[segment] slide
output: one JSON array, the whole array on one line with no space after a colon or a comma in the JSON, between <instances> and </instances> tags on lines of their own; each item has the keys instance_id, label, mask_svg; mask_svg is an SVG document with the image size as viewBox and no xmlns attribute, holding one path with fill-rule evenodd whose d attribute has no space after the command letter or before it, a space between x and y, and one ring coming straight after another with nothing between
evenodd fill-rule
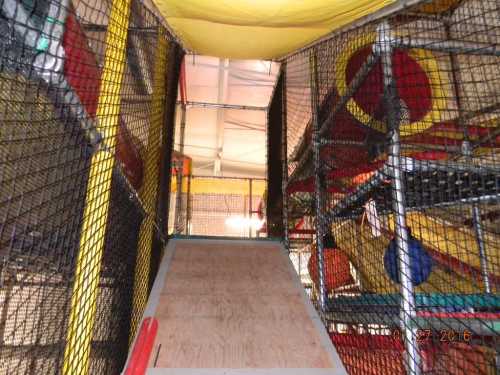
<instances>
[{"instance_id":1,"label":"slide","mask_svg":"<svg viewBox=\"0 0 500 375\"><path fill-rule=\"evenodd\" d=\"M407 220L412 229L412 234L424 244L432 253L435 267L427 280L415 288L416 293L452 293L473 294L483 289L483 283L477 262L479 262L477 252L474 248L478 245L469 237L462 236L462 242L444 241L444 237L440 238L437 226L431 227L435 232L430 231L417 220L419 213L408 213ZM390 236L373 237L369 225L361 226L351 219L340 224L336 224L331 228L339 247L348 255L351 262L359 273L365 291L383 294L400 292L399 285L392 281L384 268L383 257L390 240ZM470 245L469 250L463 247L460 254L459 250L464 244ZM487 245L488 254L493 255L491 247ZM442 254L442 258L436 259L435 254ZM491 273L492 280L496 280L495 274ZM428 238L423 236L429 232ZM460 264L454 264L460 259Z\"/></svg>"},{"instance_id":2,"label":"slide","mask_svg":"<svg viewBox=\"0 0 500 375\"><path fill-rule=\"evenodd\" d=\"M149 339L152 343L147 360L147 374L336 374L347 374L340 359L320 319L305 293L285 250L280 243L265 240L175 239L169 242L146 308L143 321L155 321L155 333ZM141 336L141 329L128 359L127 369L137 361L138 353L148 340Z\"/></svg>"}]
</instances>

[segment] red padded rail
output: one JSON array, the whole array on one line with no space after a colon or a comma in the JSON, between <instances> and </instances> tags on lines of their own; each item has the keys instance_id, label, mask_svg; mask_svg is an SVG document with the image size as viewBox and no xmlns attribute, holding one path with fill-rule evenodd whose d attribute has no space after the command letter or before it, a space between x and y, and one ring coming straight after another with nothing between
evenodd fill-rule
<instances>
[{"instance_id":1,"label":"red padded rail","mask_svg":"<svg viewBox=\"0 0 500 375\"><path fill-rule=\"evenodd\" d=\"M158 329L158 322L156 318L152 317L148 317L144 319L140 329L139 334L134 346L129 363L123 375L144 375L146 372L152 350Z\"/></svg>"}]
</instances>

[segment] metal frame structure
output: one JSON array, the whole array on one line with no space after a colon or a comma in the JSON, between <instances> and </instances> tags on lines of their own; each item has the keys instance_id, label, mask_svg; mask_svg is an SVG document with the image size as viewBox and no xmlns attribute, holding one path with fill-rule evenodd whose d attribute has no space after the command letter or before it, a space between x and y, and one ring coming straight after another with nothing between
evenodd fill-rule
<instances>
[{"instance_id":1,"label":"metal frame structure","mask_svg":"<svg viewBox=\"0 0 500 375\"><path fill-rule=\"evenodd\" d=\"M309 168L309 175L313 182L315 231L315 239L318 255L319 282L317 289L318 307L323 316L329 316L331 309L327 301L323 253L324 248L323 237L329 232L328 228L335 218L358 218L360 210L349 212L355 207L361 207L369 193L380 186L389 178L392 204L383 212L393 212L395 217L395 238L398 250L400 289L399 319L406 355L405 361L407 374L420 374L422 370L422 360L419 353L417 328L423 324L429 324L433 327L454 325L451 319L448 323L426 320L417 314L414 287L411 279L409 241L406 214L407 209L416 208L406 194L407 175L419 170L464 173L500 174L500 168L481 166L481 170L459 163L449 163L445 166L432 162L420 162L403 156L399 128L403 115L392 67L393 50L398 49L422 49L451 55L500 57L499 46L485 43L400 36L393 33L390 24L382 18L405 13L409 6L418 5L421 1L406 2L402 1L390 9L385 9L382 13L371 16L347 28L352 30L365 24L378 22L377 36L370 53L347 87L345 94L337 99L326 119L318 120L319 96L316 50L320 44L346 31L341 30L317 42L283 58L284 69L281 74L286 74L286 66L292 58L300 53L309 55L309 80L311 107L310 127L312 127L309 142L304 134L292 151L287 150L287 120L285 111L282 125L284 137L283 166L283 195L285 243L288 250L292 247L289 234L292 230L288 224L289 206L287 190L304 174L305 168ZM343 198L337 201L325 212L324 194L322 190L325 168L321 160L322 149L346 141L331 139L327 132L335 126L337 115L355 95L377 63L381 63L383 74L383 101L387 118L388 137L387 150L387 161L369 179ZM472 196L451 201L418 203L418 207L438 207L458 203L472 203L473 226L478 244L482 278L486 294L492 293L488 262L481 222L481 213L477 203L487 201L499 201L498 193L493 192L479 196ZM437 20L444 23L455 9L452 8L447 15ZM461 119L472 115L459 108ZM355 324L356 318L346 314L344 318ZM366 321L380 322L373 313ZM285 79L283 107L287 107ZM291 175L289 166L296 162ZM493 132L488 139L495 137L499 132ZM411 13L416 18L425 16ZM495 111L498 106L492 106L490 111ZM480 113L489 113L487 108ZM287 155L291 157L291 161L287 160Z\"/></svg>"},{"instance_id":2,"label":"metal frame structure","mask_svg":"<svg viewBox=\"0 0 500 375\"><path fill-rule=\"evenodd\" d=\"M316 241L318 265L319 291L319 305L322 312L326 307L326 294L324 270L324 242L323 238L326 233L325 226L325 216L324 212L325 208L324 186L324 173L321 166L320 149L320 129L318 117L319 107L319 88L318 76L317 57L313 52L310 57L310 76L311 98L311 105L312 137L314 181L315 204L316 230Z\"/></svg>"}]
</instances>

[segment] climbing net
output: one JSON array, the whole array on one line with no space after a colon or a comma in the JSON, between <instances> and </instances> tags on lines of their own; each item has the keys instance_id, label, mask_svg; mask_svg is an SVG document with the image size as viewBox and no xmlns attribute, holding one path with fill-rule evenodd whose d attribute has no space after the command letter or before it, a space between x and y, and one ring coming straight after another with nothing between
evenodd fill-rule
<instances>
[{"instance_id":1,"label":"climbing net","mask_svg":"<svg viewBox=\"0 0 500 375\"><path fill-rule=\"evenodd\" d=\"M496 0L430 1L370 17L283 59L283 134L286 144L283 179L285 226L293 259L300 258L302 281L312 289L312 296L328 325L332 339L348 371L354 374L460 374L493 374L498 365L500 302L498 297L500 278L500 51L500 4Z\"/></svg>"},{"instance_id":2,"label":"climbing net","mask_svg":"<svg viewBox=\"0 0 500 375\"><path fill-rule=\"evenodd\" d=\"M161 177L167 187L170 162L165 141L171 136L173 107L175 103L180 50L152 10L137 0L92 1L48 0L37 1L3 0L0 9L0 342L0 373L40 373L116 374L122 370L131 338L140 319L167 227L164 206L157 210L157 197L169 192L158 187Z\"/></svg>"}]
</instances>

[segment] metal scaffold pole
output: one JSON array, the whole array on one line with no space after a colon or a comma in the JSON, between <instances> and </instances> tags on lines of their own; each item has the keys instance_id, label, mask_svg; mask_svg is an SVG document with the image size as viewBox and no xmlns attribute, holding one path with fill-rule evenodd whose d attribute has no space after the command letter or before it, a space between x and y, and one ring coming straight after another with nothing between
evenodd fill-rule
<instances>
[{"instance_id":1,"label":"metal scaffold pole","mask_svg":"<svg viewBox=\"0 0 500 375\"><path fill-rule=\"evenodd\" d=\"M281 135L282 146L281 150L282 168L282 205L284 244L288 252L290 251L290 246L288 224L288 197L287 193L288 175L287 141L287 113L286 84L286 74L287 66L285 61L281 66L282 84L282 92L281 115L282 126L281 127Z\"/></svg>"},{"instance_id":2,"label":"metal scaffold pole","mask_svg":"<svg viewBox=\"0 0 500 375\"><path fill-rule=\"evenodd\" d=\"M473 223L477 240L479 252L481 271L483 279L484 289L487 294L491 293L491 286L488 268L488 262L482 224L481 213L480 209L477 203L475 203L472 210L473 216Z\"/></svg>"},{"instance_id":3,"label":"metal scaffold pole","mask_svg":"<svg viewBox=\"0 0 500 375\"><path fill-rule=\"evenodd\" d=\"M312 141L313 147L315 205L316 227L316 246L318 265L318 284L319 304L321 311L325 311L326 305L326 296L324 272L324 255L323 257L324 243L323 238L325 234L325 201L322 177L320 154L321 143L320 140L320 126L318 118L319 96L317 61L316 52L312 52L309 59L310 75L311 103L311 115L313 130L313 137Z\"/></svg>"},{"instance_id":4,"label":"metal scaffold pole","mask_svg":"<svg viewBox=\"0 0 500 375\"><path fill-rule=\"evenodd\" d=\"M252 238L252 220L253 216L252 199L253 192L252 191L252 180L250 177L249 182L249 211L248 209L249 215L249 226L248 224L249 230L249 238Z\"/></svg>"},{"instance_id":5,"label":"metal scaffold pole","mask_svg":"<svg viewBox=\"0 0 500 375\"><path fill-rule=\"evenodd\" d=\"M183 226L185 223L182 217L183 208L182 195L183 183L184 149L186 125L187 107L187 95L185 58L181 64L179 80L179 84L181 100L180 102L181 114L180 124L179 147L179 157L176 164L176 199L175 210L174 229L174 233L179 234L183 232ZM189 195L186 199L189 200Z\"/></svg>"},{"instance_id":6,"label":"metal scaffold pole","mask_svg":"<svg viewBox=\"0 0 500 375\"><path fill-rule=\"evenodd\" d=\"M405 362L408 374L415 375L420 374L420 363L416 331L413 327L413 322L416 316L415 298L410 265L411 260L409 250L409 234L406 222L405 191L401 153L399 127L403 119L400 102L398 96L395 78L393 74L393 40L389 24L385 22L380 24L377 30L377 42L375 48L380 49L383 71L384 89L387 118L388 130L391 135L388 159L388 168L392 182L391 186L395 224L395 238L397 246L399 277L401 285L400 319L406 353L406 358Z\"/></svg>"},{"instance_id":7,"label":"metal scaffold pole","mask_svg":"<svg viewBox=\"0 0 500 375\"><path fill-rule=\"evenodd\" d=\"M187 182L187 191L186 208L185 229L185 234L188 235L190 234L191 212L191 197L191 182L192 176L191 172L186 176Z\"/></svg>"},{"instance_id":8,"label":"metal scaffold pole","mask_svg":"<svg viewBox=\"0 0 500 375\"><path fill-rule=\"evenodd\" d=\"M459 67L460 65L457 55L453 53L449 53L450 64L452 69L451 71L453 87L453 91L457 103L458 113L459 113L458 122L463 131L464 141L461 147L461 152L466 159L470 160L473 154L465 113L463 106L464 99L460 89L459 82L463 81ZM476 202L472 204L472 216L474 229L478 246L481 270L485 293L491 293L491 286L488 268L488 262L485 244L479 203ZM445 21L444 25L446 34L446 41L451 42L451 32L449 23Z\"/></svg>"},{"instance_id":9,"label":"metal scaffold pole","mask_svg":"<svg viewBox=\"0 0 500 375\"><path fill-rule=\"evenodd\" d=\"M182 199L183 179L183 161L184 145L186 122L186 105L181 104L181 113L180 130L179 153L179 157L176 164L176 194L175 217L175 233L180 234L182 231L184 223L182 219L183 205Z\"/></svg>"}]
</instances>

